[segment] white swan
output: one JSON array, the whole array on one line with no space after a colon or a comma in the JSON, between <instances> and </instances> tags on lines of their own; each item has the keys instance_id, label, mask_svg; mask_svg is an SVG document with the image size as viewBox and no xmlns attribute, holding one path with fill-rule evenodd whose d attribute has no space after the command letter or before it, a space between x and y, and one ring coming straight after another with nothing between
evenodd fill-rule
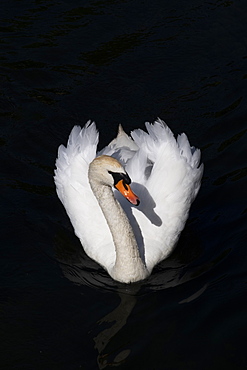
<instances>
[{"instance_id":1,"label":"white swan","mask_svg":"<svg viewBox=\"0 0 247 370\"><path fill-rule=\"evenodd\" d=\"M190 146L189 142L185 134L179 135L176 140L167 125L162 120L157 120L154 124L146 123L147 133L139 129L133 131L130 138L119 125L118 136L106 147L100 152L96 154L98 139L98 133L94 122L88 122L82 129L78 126L74 127L69 137L67 148L62 145L59 147L55 173L54 177L58 195L68 214L76 234L79 238L86 253L106 269L112 278L120 282L129 283L144 279L151 273L154 266L169 255L174 248L187 219L190 206L199 191L203 169L203 164L199 166L200 156L200 150ZM130 189L130 177L132 181L132 188L135 193ZM120 190L124 197L120 196L116 189Z\"/></svg>"}]
</instances>

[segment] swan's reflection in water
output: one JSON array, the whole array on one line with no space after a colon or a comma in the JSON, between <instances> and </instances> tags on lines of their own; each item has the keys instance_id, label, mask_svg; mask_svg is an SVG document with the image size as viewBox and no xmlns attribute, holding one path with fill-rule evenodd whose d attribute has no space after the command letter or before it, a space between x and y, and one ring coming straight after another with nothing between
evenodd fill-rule
<instances>
[{"instance_id":1,"label":"swan's reflection in water","mask_svg":"<svg viewBox=\"0 0 247 370\"><path fill-rule=\"evenodd\" d=\"M93 338L95 343L95 347L98 352L98 363L99 369L102 369L110 364L113 366L119 365L125 361L130 354L131 350L127 348L122 349L123 345L118 340L114 341L113 340L120 331L126 324L129 317L137 301L137 297L133 294L139 290L139 285L131 289L131 294L126 293L118 292L120 299L120 304L111 312L98 321L99 327L104 326L105 322L111 326L101 331ZM109 349L106 347L111 347Z\"/></svg>"},{"instance_id":2,"label":"swan's reflection in water","mask_svg":"<svg viewBox=\"0 0 247 370\"><path fill-rule=\"evenodd\" d=\"M130 315L137 302L138 294L142 284L136 283L131 285L123 284L113 281L109 275L96 263L87 256L79 245L79 247L68 238L66 234L62 233L56 237L55 254L56 260L58 260L64 276L77 285L86 286L97 290L101 293L112 293L118 296L119 303L114 309L98 320L88 334L94 342L94 347L97 351L97 361L99 369L104 369L107 365L116 366L121 364L127 359L131 351L128 347L128 343L123 343L121 339L118 335L125 326Z\"/></svg>"},{"instance_id":3,"label":"swan's reflection in water","mask_svg":"<svg viewBox=\"0 0 247 370\"><path fill-rule=\"evenodd\" d=\"M55 249L55 254L63 272L64 276L74 283L96 289L102 293L107 292L117 294L120 303L111 311L98 320L88 334L94 342L94 347L97 351L97 361L99 369L103 369L108 366L116 366L125 362L131 353L133 343L130 342L130 325L126 325L140 297L144 295L150 300L150 293L154 291L159 291L177 287L190 281L191 283L183 292L183 296L178 299L177 304L186 304L199 297L206 290L209 285L206 281L195 282L196 279L201 276L212 268L228 255L229 251L227 250L221 255L210 261L205 261L201 265L198 261L200 246L196 242L193 246L190 239L190 248L187 246L181 247L170 257L159 264L148 279L142 282L128 285L115 282L110 277L99 265L86 256L80 246L68 239L65 235L61 235Z\"/></svg>"},{"instance_id":4,"label":"swan's reflection in water","mask_svg":"<svg viewBox=\"0 0 247 370\"><path fill-rule=\"evenodd\" d=\"M130 348L128 348L128 343L118 335L126 324L136 304L141 284L137 283L129 286L114 282L106 273L101 270L97 270L97 277L95 277L95 271L83 270L77 267L64 264L62 264L64 275L70 280L77 284L88 285L102 289L113 291L118 295L120 301L117 307L98 320L89 334L94 340L94 347L98 353L97 358L98 368L103 369L107 366L115 366L119 365L125 361L131 352Z\"/></svg>"}]
</instances>

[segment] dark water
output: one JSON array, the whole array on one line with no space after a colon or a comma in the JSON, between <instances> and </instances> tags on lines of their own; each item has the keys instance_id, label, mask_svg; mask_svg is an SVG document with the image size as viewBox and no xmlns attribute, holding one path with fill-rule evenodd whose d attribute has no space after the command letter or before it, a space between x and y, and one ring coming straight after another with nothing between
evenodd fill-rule
<instances>
[{"instance_id":1,"label":"dark water","mask_svg":"<svg viewBox=\"0 0 247 370\"><path fill-rule=\"evenodd\" d=\"M1 27L0 69L1 157L1 217L1 320L1 369L108 369L113 368L154 370L247 369L246 346L247 312L246 192L247 50L247 31L246 24L247 4L245 0L137 1L124 0L86 1L2 0L0 7ZM176 250L170 258L159 265L145 282L128 286L115 283L104 270L86 256L56 195L53 180L53 169L59 143L65 143L73 124L83 124L89 119L96 120L101 136L100 149L115 135L118 123L122 123L126 131L143 126L144 121L152 121L158 116L165 120L176 134L186 131L192 144L201 148L205 171L201 190L191 210L189 219Z\"/></svg>"}]
</instances>

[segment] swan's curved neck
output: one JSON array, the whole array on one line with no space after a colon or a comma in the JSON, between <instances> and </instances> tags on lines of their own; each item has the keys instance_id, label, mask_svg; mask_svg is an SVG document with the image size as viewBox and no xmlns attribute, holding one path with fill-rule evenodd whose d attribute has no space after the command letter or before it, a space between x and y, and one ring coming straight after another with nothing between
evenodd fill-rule
<instances>
[{"instance_id":1,"label":"swan's curved neck","mask_svg":"<svg viewBox=\"0 0 247 370\"><path fill-rule=\"evenodd\" d=\"M126 215L119 203L115 198L112 190L110 186L103 185L99 186L92 181L89 181L94 194L101 208L110 230L116 250L116 258L114 268L108 273L116 280L127 283L144 279L148 275L147 270L140 256L138 247L132 228Z\"/></svg>"}]
</instances>

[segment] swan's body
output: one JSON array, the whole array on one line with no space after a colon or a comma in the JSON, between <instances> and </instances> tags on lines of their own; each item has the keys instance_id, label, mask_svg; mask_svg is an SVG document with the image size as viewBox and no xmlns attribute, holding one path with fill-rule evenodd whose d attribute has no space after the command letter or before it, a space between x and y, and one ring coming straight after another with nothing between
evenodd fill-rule
<instances>
[{"instance_id":1,"label":"swan's body","mask_svg":"<svg viewBox=\"0 0 247 370\"><path fill-rule=\"evenodd\" d=\"M69 216L75 231L88 255L104 267L115 280L127 283L144 279L151 273L154 266L169 255L174 248L187 219L190 206L199 191L203 169L203 164L199 168L200 150L191 147L185 134L180 135L176 141L171 131L162 121L158 120L153 125L146 123L148 134L141 130L133 130L131 138L127 136L120 126L118 136L97 155L98 133L94 123L88 122L83 129L77 126L73 128L69 138L67 148L60 146L56 163L55 178L57 193ZM128 173L132 181L132 187L140 199L140 206L134 207L116 192L113 193L113 187L121 184L125 197L133 203L138 204L134 194L128 196L124 188L129 189Z\"/></svg>"}]
</instances>

